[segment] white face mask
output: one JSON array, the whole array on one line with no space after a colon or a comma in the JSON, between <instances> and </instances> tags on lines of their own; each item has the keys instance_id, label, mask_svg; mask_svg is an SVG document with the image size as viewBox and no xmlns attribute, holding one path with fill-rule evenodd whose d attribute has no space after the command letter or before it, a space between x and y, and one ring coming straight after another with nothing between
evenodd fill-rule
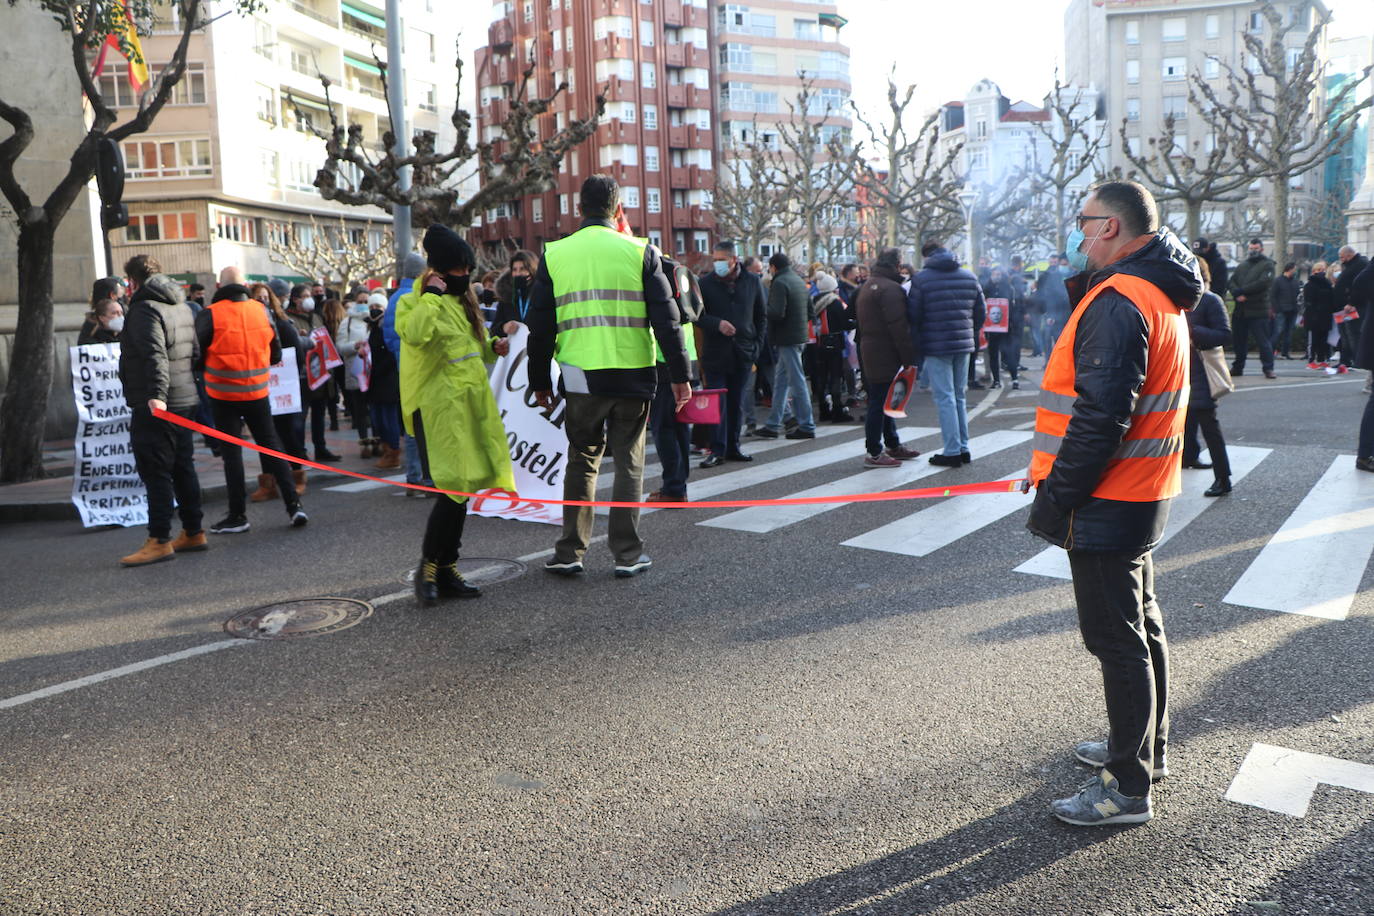
<instances>
[{"instance_id":1,"label":"white face mask","mask_svg":"<svg viewBox=\"0 0 1374 916\"><path fill-rule=\"evenodd\" d=\"M311 297L307 296L300 300L299 306L302 311L309 312L313 311L315 307L315 300Z\"/></svg>"},{"instance_id":2,"label":"white face mask","mask_svg":"<svg viewBox=\"0 0 1374 916\"><path fill-rule=\"evenodd\" d=\"M125 319L122 315L109 320L106 326L111 332L117 333L121 333L124 327Z\"/></svg>"}]
</instances>

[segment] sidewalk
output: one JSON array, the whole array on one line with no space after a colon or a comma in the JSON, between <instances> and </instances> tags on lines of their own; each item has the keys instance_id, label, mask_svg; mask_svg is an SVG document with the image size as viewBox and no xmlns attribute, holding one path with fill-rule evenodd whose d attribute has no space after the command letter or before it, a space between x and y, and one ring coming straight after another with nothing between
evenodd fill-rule
<instances>
[{"instance_id":1,"label":"sidewalk","mask_svg":"<svg viewBox=\"0 0 1374 916\"><path fill-rule=\"evenodd\" d=\"M71 520L79 523L80 516L71 499L74 452L73 440L53 440L45 444L44 467L49 476L43 479L19 484L0 485L0 523L31 521ZM376 458L360 459L356 435L340 410L340 431L326 431L326 438L330 450L344 458L336 467L377 476L393 475L400 471L379 471L373 467ZM201 436L197 436L196 466L206 504L225 499L226 487L222 462L211 454ZM315 487L340 482L341 476L307 468L309 486L305 499ZM257 456L245 450L244 467L249 493L256 488L256 479L260 468ZM313 456L313 448L307 445L307 451Z\"/></svg>"}]
</instances>

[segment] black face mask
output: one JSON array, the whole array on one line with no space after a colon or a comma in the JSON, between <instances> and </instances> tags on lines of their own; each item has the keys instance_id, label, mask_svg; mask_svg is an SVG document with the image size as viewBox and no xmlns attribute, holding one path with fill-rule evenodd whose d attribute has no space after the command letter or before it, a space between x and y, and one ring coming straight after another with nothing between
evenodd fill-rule
<instances>
[{"instance_id":1,"label":"black face mask","mask_svg":"<svg viewBox=\"0 0 1374 916\"><path fill-rule=\"evenodd\" d=\"M379 320L385 311L381 309L369 309L369 319L373 321Z\"/></svg>"},{"instance_id":2,"label":"black face mask","mask_svg":"<svg viewBox=\"0 0 1374 916\"><path fill-rule=\"evenodd\" d=\"M513 285L516 290L523 293L528 288L530 280L528 276L513 277Z\"/></svg>"},{"instance_id":3,"label":"black face mask","mask_svg":"<svg viewBox=\"0 0 1374 916\"><path fill-rule=\"evenodd\" d=\"M449 275L445 277L446 284L448 293L460 297L466 294L470 285L470 276L466 274L462 275Z\"/></svg>"}]
</instances>

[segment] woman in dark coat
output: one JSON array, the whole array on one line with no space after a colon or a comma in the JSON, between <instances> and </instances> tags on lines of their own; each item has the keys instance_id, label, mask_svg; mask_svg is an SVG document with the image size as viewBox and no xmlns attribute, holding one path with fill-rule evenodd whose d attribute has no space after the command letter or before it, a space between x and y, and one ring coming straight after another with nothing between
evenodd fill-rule
<instances>
[{"instance_id":1,"label":"woman in dark coat","mask_svg":"<svg viewBox=\"0 0 1374 916\"><path fill-rule=\"evenodd\" d=\"M1330 358L1330 346L1327 339L1332 325L1332 315L1335 303L1333 286L1326 274L1327 262L1319 261L1312 266L1309 278L1303 289L1302 295L1304 304L1303 323L1310 336L1310 347L1311 361L1308 365L1308 369L1320 369Z\"/></svg>"},{"instance_id":2,"label":"woman in dark coat","mask_svg":"<svg viewBox=\"0 0 1374 916\"><path fill-rule=\"evenodd\" d=\"M854 306L861 346L859 351L863 381L867 389L866 438L866 455L862 464L867 468L892 468L919 455L919 451L903 447L894 420L883 413L890 384L904 367L917 365L919 355L912 338L907 316L906 293L900 284L900 251L894 247L881 251L871 267L869 277L854 295Z\"/></svg>"},{"instance_id":3,"label":"woman in dark coat","mask_svg":"<svg viewBox=\"0 0 1374 916\"><path fill-rule=\"evenodd\" d=\"M1216 414L1217 403L1212 394L1200 351L1223 346L1231 341L1231 332L1224 302L1211 290L1204 292L1198 305L1187 313L1191 339L1191 386L1185 424L1183 468L1213 469L1214 482L1203 494L1210 497L1222 496L1231 492L1229 457ZM1198 441L1199 430L1206 443L1211 459L1211 464L1201 462ZM1199 257L1198 264L1205 284L1211 282L1208 263Z\"/></svg>"},{"instance_id":4,"label":"woman in dark coat","mask_svg":"<svg viewBox=\"0 0 1374 916\"><path fill-rule=\"evenodd\" d=\"M1015 294L1010 280L1000 266L992 270L989 283L983 287L986 299L1000 298L1006 300L1008 313L1007 317L1008 333L986 331L987 349L987 363L992 381L991 388L1002 388L999 364L1007 369L1013 389L1019 389L1018 374L1024 317L1022 308Z\"/></svg>"}]
</instances>

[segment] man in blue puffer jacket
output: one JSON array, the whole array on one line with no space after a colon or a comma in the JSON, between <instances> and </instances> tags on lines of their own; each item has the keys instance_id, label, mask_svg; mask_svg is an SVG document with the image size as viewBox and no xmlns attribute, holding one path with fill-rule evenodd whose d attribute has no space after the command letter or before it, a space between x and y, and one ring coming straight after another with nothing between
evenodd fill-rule
<instances>
[{"instance_id":1,"label":"man in blue puffer jacket","mask_svg":"<svg viewBox=\"0 0 1374 916\"><path fill-rule=\"evenodd\" d=\"M937 408L944 442L942 452L931 455L929 461L934 465L957 466L971 461L965 395L970 360L976 349L977 334L984 322L985 298L977 279L970 271L961 268L951 252L932 241L923 245L924 268L913 277L908 297L908 317L913 343L917 351L924 354L924 370L929 380Z\"/></svg>"}]
</instances>

